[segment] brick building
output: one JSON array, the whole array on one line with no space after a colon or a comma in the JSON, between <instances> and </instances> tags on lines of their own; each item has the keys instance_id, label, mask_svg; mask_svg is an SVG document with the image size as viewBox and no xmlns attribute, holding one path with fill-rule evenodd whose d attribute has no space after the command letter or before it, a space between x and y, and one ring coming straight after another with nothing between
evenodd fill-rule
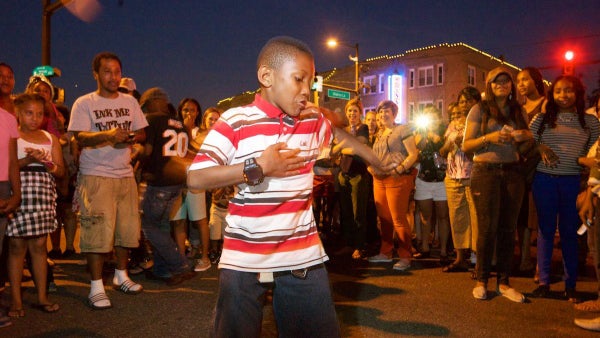
<instances>
[{"instance_id":1,"label":"brick building","mask_svg":"<svg viewBox=\"0 0 600 338\"><path fill-rule=\"evenodd\" d=\"M410 122L426 104L432 104L440 109L447 121L446 106L456 100L458 92L467 85L471 85L483 92L485 85L485 78L488 71L502 64L513 70L516 77L519 68L464 43L444 44L409 50L403 53L391 56L386 55L359 61L359 75L360 87L359 92L365 111L373 110L381 100L391 99L399 105L398 123ZM331 89L338 90L337 97L346 87L350 97L354 97L355 77L355 65L351 64L346 67L323 71L316 70L323 79L323 91L318 94L319 105L333 110L338 108L343 110L347 100L330 97L327 92ZM256 91L243 93L219 102L219 108L226 109L245 104L251 103Z\"/></svg>"}]
</instances>

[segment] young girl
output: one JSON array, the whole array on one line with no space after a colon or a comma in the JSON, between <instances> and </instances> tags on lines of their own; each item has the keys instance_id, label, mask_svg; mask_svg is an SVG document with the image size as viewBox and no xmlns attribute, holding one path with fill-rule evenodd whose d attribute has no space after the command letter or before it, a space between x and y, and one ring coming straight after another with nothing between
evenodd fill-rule
<instances>
[{"instance_id":1,"label":"young girl","mask_svg":"<svg viewBox=\"0 0 600 338\"><path fill-rule=\"evenodd\" d=\"M33 269L32 273L38 294L38 302L36 307L46 312L55 312L59 310L58 304L52 303L48 300L46 288L47 260L46 240L47 234L55 230L57 226L56 219L56 200L55 177L61 177L64 172L63 159L60 145L57 137L40 129L44 116L44 100L39 94L22 94L15 99L15 105L19 123L19 131L20 137L17 142L18 160L20 169L22 202L19 208L11 215L6 234L9 238L9 257L8 266L11 289L12 302L9 313L10 317L24 317L24 313L20 286L22 278L23 265L25 254L29 250L32 260Z\"/></svg>"}]
</instances>

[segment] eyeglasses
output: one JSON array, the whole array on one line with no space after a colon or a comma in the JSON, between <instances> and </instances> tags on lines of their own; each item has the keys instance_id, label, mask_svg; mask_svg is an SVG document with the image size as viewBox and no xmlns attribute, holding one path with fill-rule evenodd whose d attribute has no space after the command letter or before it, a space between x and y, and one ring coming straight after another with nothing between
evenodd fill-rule
<instances>
[{"instance_id":1,"label":"eyeglasses","mask_svg":"<svg viewBox=\"0 0 600 338\"><path fill-rule=\"evenodd\" d=\"M494 84L499 85L504 85L509 83L512 81L508 78L498 78L491 82Z\"/></svg>"}]
</instances>

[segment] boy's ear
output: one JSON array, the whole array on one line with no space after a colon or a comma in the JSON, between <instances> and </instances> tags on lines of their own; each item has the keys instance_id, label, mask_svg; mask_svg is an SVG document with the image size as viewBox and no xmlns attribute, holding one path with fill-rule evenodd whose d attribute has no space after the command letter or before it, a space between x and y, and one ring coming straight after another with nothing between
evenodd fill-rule
<instances>
[{"instance_id":1,"label":"boy's ear","mask_svg":"<svg viewBox=\"0 0 600 338\"><path fill-rule=\"evenodd\" d=\"M273 70L266 65L261 65L258 70L257 73L259 83L264 87L267 88L271 87L272 84Z\"/></svg>"}]
</instances>

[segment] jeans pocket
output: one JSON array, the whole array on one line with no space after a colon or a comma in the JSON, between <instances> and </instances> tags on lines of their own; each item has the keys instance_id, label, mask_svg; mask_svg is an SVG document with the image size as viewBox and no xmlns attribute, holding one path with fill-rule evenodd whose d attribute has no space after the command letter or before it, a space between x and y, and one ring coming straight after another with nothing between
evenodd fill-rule
<instances>
[{"instance_id":1,"label":"jeans pocket","mask_svg":"<svg viewBox=\"0 0 600 338\"><path fill-rule=\"evenodd\" d=\"M174 199L177 195L176 193L172 192L155 189L152 189L149 187L146 192L146 195L144 199L143 209L144 217L154 222L160 222L165 218L168 220L170 208L173 204Z\"/></svg>"}]
</instances>

